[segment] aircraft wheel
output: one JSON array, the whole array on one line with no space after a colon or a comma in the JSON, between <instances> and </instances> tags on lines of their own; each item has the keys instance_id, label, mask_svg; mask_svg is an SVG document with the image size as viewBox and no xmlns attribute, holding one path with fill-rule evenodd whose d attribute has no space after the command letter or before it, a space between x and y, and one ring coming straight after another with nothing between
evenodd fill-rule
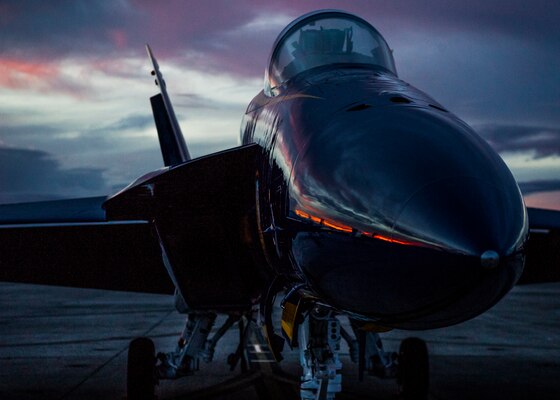
<instances>
[{"instance_id":1,"label":"aircraft wheel","mask_svg":"<svg viewBox=\"0 0 560 400\"><path fill-rule=\"evenodd\" d=\"M429 387L429 364L427 347L425 342L418 338L407 338L401 342L399 351L397 380L403 398L407 400L423 400L427 399Z\"/></svg>"},{"instance_id":2,"label":"aircraft wheel","mask_svg":"<svg viewBox=\"0 0 560 400\"><path fill-rule=\"evenodd\" d=\"M156 382L155 367L156 361L154 344L152 340L144 337L140 337L133 340L129 343L127 370L127 400L155 400L155 386Z\"/></svg>"}]
</instances>

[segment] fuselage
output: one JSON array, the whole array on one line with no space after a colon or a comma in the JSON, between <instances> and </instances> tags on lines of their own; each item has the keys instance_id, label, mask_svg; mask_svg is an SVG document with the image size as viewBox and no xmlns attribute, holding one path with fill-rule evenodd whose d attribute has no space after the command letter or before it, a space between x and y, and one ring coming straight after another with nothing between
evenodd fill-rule
<instances>
[{"instance_id":1,"label":"fuselage","mask_svg":"<svg viewBox=\"0 0 560 400\"><path fill-rule=\"evenodd\" d=\"M523 271L525 243L528 235L527 212L514 177L497 153L465 123L429 96L398 78L390 49L376 29L355 15L337 11L321 11L304 15L286 27L274 45L262 90L249 105L241 125L241 146L147 174L104 203L108 220L151 220L161 248L164 263L182 301L190 311L245 312L257 303L266 304L281 288L336 310L387 328L424 329L448 326L474 317L491 307L513 287Z\"/></svg>"},{"instance_id":2,"label":"fuselage","mask_svg":"<svg viewBox=\"0 0 560 400\"><path fill-rule=\"evenodd\" d=\"M261 229L268 228L266 250L279 272L290 277L295 283L302 282L319 298L334 308L358 318L374 321L381 325L411 329L425 329L450 325L472 318L492 306L508 292L521 275L524 261L523 247L528 233L526 210L518 187L508 168L494 150L465 123L429 96L398 78L395 72L383 67L361 63L336 62L312 67L291 77L271 91L264 89L249 105L241 127L242 143L260 143L264 155L259 177Z\"/></svg>"}]
</instances>

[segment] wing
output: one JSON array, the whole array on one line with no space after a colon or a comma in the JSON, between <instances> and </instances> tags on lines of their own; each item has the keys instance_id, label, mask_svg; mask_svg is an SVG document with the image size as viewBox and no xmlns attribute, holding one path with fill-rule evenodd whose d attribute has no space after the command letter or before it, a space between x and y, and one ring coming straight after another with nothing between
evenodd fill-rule
<instances>
[{"instance_id":1,"label":"wing","mask_svg":"<svg viewBox=\"0 0 560 400\"><path fill-rule=\"evenodd\" d=\"M151 49L146 47L154 69L153 74L161 91L151 101L163 157L166 168L147 174L108 200L102 197L9 205L0 205L0 281L7 281L157 293L170 293L177 287L191 306L231 308L249 305L256 286L260 284L251 249L259 246L255 226L255 176L260 147L254 144L191 160L166 89L166 85Z\"/></svg>"},{"instance_id":2,"label":"wing","mask_svg":"<svg viewBox=\"0 0 560 400\"><path fill-rule=\"evenodd\" d=\"M261 248L256 227L256 174L261 148L257 145L248 145L220 152L147 174L108 200L102 197L0 206L0 280L4 281L157 293L172 293L176 286L191 307L221 309L246 307L263 286L253 249Z\"/></svg>"},{"instance_id":3,"label":"wing","mask_svg":"<svg viewBox=\"0 0 560 400\"><path fill-rule=\"evenodd\" d=\"M0 281L4 281L129 291L157 293L172 293L173 286L162 263L159 246L148 221L107 221L102 207L105 197L90 198L5 205L0 205Z\"/></svg>"},{"instance_id":4,"label":"wing","mask_svg":"<svg viewBox=\"0 0 560 400\"><path fill-rule=\"evenodd\" d=\"M524 272L518 284L534 283L555 282L560 281L560 211L549 210L533 208L528 208L528 213L530 229L530 236L527 247L527 255Z\"/></svg>"}]
</instances>

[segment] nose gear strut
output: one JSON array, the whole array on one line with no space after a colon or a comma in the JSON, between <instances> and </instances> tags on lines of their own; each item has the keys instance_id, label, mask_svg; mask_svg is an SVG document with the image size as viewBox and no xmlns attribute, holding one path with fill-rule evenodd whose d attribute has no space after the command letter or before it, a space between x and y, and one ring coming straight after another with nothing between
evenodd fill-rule
<instances>
[{"instance_id":1,"label":"nose gear strut","mask_svg":"<svg viewBox=\"0 0 560 400\"><path fill-rule=\"evenodd\" d=\"M334 400L336 393L341 392L341 372L342 364L339 358L341 333L340 323L331 311L326 311L316 307L310 313L305 322L299 326L299 338L300 360L303 370L301 381L301 400Z\"/></svg>"}]
</instances>

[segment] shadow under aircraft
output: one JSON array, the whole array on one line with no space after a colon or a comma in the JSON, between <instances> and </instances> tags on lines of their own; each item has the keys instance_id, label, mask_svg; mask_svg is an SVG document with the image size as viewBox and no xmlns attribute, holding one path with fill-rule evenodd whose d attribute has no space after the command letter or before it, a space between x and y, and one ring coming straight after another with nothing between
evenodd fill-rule
<instances>
[{"instance_id":1,"label":"shadow under aircraft","mask_svg":"<svg viewBox=\"0 0 560 400\"><path fill-rule=\"evenodd\" d=\"M498 154L465 123L433 98L398 78L391 50L377 30L362 18L344 11L322 10L306 14L289 24L278 36L271 53L262 91L250 102L241 124L241 146L191 160L155 57L147 47L160 93L150 98L165 166L142 177L112 196L0 206L0 280L115 290L173 294L177 310L186 315L186 326L174 351L157 354L149 338L135 338L129 346L127 386L129 400L153 398L157 381L192 375L201 360L210 361L220 337L235 324L241 327L239 349L227 360L233 367L244 359L243 348L250 334L263 333L276 360L281 360L284 343L299 349L302 368L300 391L301 399L333 399L342 389L340 343L346 341L360 372L396 378L404 399L426 399L429 385L427 346L415 337L403 340L398 354L384 351L380 334L390 329L419 330L446 327L474 318L496 304L517 282L558 281L560 212L526 208L516 181ZM275 326L272 315L276 297L281 299L281 326ZM219 313L228 317L214 337L208 337ZM341 328L340 318L349 318L351 329Z\"/></svg>"}]
</instances>

